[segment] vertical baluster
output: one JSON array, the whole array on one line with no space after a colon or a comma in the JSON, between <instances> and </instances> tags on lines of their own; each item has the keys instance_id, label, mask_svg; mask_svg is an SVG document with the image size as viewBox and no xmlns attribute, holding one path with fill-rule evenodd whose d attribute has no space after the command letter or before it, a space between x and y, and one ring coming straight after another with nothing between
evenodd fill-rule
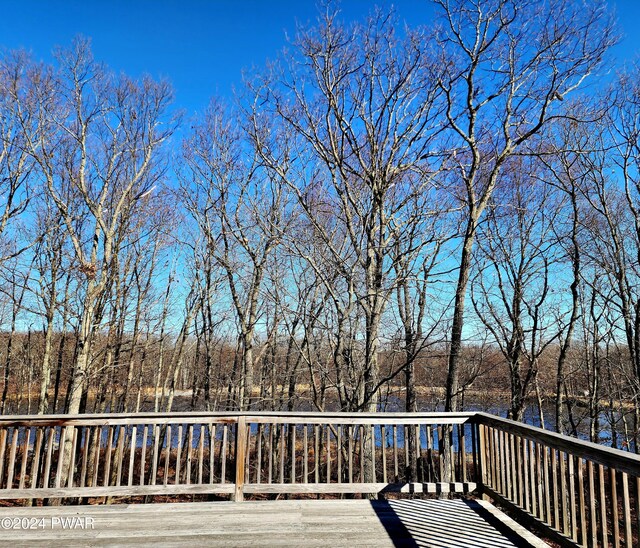
<instances>
[{"instance_id":1,"label":"vertical baluster","mask_svg":"<svg viewBox=\"0 0 640 548\"><path fill-rule=\"evenodd\" d=\"M467 482L467 463L466 448L465 431L466 425L462 424L458 426L459 444L459 448L461 471L461 481L465 483ZM418 442L420 441L418 436Z\"/></svg>"},{"instance_id":2,"label":"vertical baluster","mask_svg":"<svg viewBox=\"0 0 640 548\"><path fill-rule=\"evenodd\" d=\"M67 429L61 427L59 433L58 441L57 462L55 485L56 488L62 487L62 475L64 460L64 448L66 440Z\"/></svg>"},{"instance_id":3,"label":"vertical baluster","mask_svg":"<svg viewBox=\"0 0 640 548\"><path fill-rule=\"evenodd\" d=\"M245 464L243 482L243 486L245 482L249 481L250 459L251 458L250 451L252 431L251 423L247 422L245 418L246 431L244 447L245 456L244 460Z\"/></svg>"},{"instance_id":4,"label":"vertical baluster","mask_svg":"<svg viewBox=\"0 0 640 548\"><path fill-rule=\"evenodd\" d=\"M128 472L127 485L132 487L133 483L133 478L135 459L135 454L137 442L137 427L135 424L132 428L131 435L130 447Z\"/></svg>"},{"instance_id":5,"label":"vertical baluster","mask_svg":"<svg viewBox=\"0 0 640 548\"><path fill-rule=\"evenodd\" d=\"M308 465L309 456L308 443L308 426L306 423L303 427L303 482L308 483L309 466Z\"/></svg>"},{"instance_id":6,"label":"vertical baluster","mask_svg":"<svg viewBox=\"0 0 640 548\"><path fill-rule=\"evenodd\" d=\"M483 486L489 484L487 473L488 469L487 464L487 443L486 426L482 424L478 424L477 427L478 429L479 445L478 457L480 469L480 481Z\"/></svg>"},{"instance_id":7,"label":"vertical baluster","mask_svg":"<svg viewBox=\"0 0 640 548\"><path fill-rule=\"evenodd\" d=\"M31 427L24 427L24 436L22 448L20 476L19 485L19 489L24 489L26 476L27 464L29 453L29 446L31 435Z\"/></svg>"},{"instance_id":8,"label":"vertical baluster","mask_svg":"<svg viewBox=\"0 0 640 548\"><path fill-rule=\"evenodd\" d=\"M314 479L315 483L319 483L320 458L319 428L319 425L314 425Z\"/></svg>"},{"instance_id":9,"label":"vertical baluster","mask_svg":"<svg viewBox=\"0 0 640 548\"><path fill-rule=\"evenodd\" d=\"M537 493L537 486L535 466L536 452L535 447L536 443L529 439L529 477L531 497L531 508L533 516L538 516Z\"/></svg>"},{"instance_id":10,"label":"vertical baluster","mask_svg":"<svg viewBox=\"0 0 640 548\"><path fill-rule=\"evenodd\" d=\"M445 435L449 436L450 443L449 447L450 451L450 461L452 469L451 471L452 477L446 479L449 481L456 482L456 469L455 465L456 461L454 453L454 431L453 426L449 426L448 428L444 430L447 434Z\"/></svg>"},{"instance_id":11,"label":"vertical baluster","mask_svg":"<svg viewBox=\"0 0 640 548\"><path fill-rule=\"evenodd\" d=\"M351 484L353 483L353 452L354 448L353 437L354 428L350 425L348 428L348 483Z\"/></svg>"},{"instance_id":12,"label":"vertical baluster","mask_svg":"<svg viewBox=\"0 0 640 548\"><path fill-rule=\"evenodd\" d=\"M443 427L439 425L434 428L434 435L437 439L439 464L438 468L439 474L439 480L444 482L444 460L445 462L443 451L444 446L443 441Z\"/></svg>"},{"instance_id":13,"label":"vertical baluster","mask_svg":"<svg viewBox=\"0 0 640 548\"><path fill-rule=\"evenodd\" d=\"M517 457L517 446L514 434L508 434L508 439L510 455L511 469L511 500L517 503L519 494L518 487L520 480L517 468L518 464Z\"/></svg>"},{"instance_id":14,"label":"vertical baluster","mask_svg":"<svg viewBox=\"0 0 640 548\"><path fill-rule=\"evenodd\" d=\"M226 466L228 447L228 425L224 423L223 427L222 440L219 451L219 458L221 462L221 483L226 483Z\"/></svg>"},{"instance_id":15,"label":"vertical baluster","mask_svg":"<svg viewBox=\"0 0 640 548\"><path fill-rule=\"evenodd\" d=\"M499 491L504 496L506 496L505 458L503 442L503 434L505 433L497 429L494 432L494 437L496 454L497 468Z\"/></svg>"},{"instance_id":16,"label":"vertical baluster","mask_svg":"<svg viewBox=\"0 0 640 548\"><path fill-rule=\"evenodd\" d=\"M216 477L215 471L216 469L216 425L212 423L209 423L209 484L213 483Z\"/></svg>"},{"instance_id":17,"label":"vertical baluster","mask_svg":"<svg viewBox=\"0 0 640 548\"><path fill-rule=\"evenodd\" d=\"M199 427L198 455L198 485L203 485L204 481L203 475L204 467L203 469L204 461L204 440L206 433L206 429L205 424L200 424ZM258 471L260 471L260 462L258 466Z\"/></svg>"},{"instance_id":18,"label":"vertical baluster","mask_svg":"<svg viewBox=\"0 0 640 548\"><path fill-rule=\"evenodd\" d=\"M43 488L47 488L50 487L50 474L52 458L53 448L54 439L56 434L56 428L51 425L48 429L47 449L45 461L45 465L43 477ZM6 488L11 488L8 484Z\"/></svg>"},{"instance_id":19,"label":"vertical baluster","mask_svg":"<svg viewBox=\"0 0 640 548\"><path fill-rule=\"evenodd\" d=\"M560 470L560 495L562 510L562 520L563 528L562 530L565 535L570 536L571 531L570 526L571 526L568 512L567 487L567 479L566 462L567 454L561 451L559 452Z\"/></svg>"},{"instance_id":20,"label":"vertical baluster","mask_svg":"<svg viewBox=\"0 0 640 548\"><path fill-rule=\"evenodd\" d=\"M583 465L583 461L581 457L577 457L578 473L578 495L580 522L580 535L581 541L584 546L587 546L587 537L586 516L585 491Z\"/></svg>"},{"instance_id":21,"label":"vertical baluster","mask_svg":"<svg viewBox=\"0 0 640 548\"><path fill-rule=\"evenodd\" d=\"M427 477L426 464L427 461L426 456L426 452L427 442L423 443L422 433L424 432L424 425L416 425L416 436L417 442L416 446L418 451L418 482L424 483L428 481ZM465 472L466 470L466 464L465 466Z\"/></svg>"},{"instance_id":22,"label":"vertical baluster","mask_svg":"<svg viewBox=\"0 0 640 548\"><path fill-rule=\"evenodd\" d=\"M326 467L326 484L331 482L331 433L330 427L328 424L326 427L326 460L327 458Z\"/></svg>"},{"instance_id":23,"label":"vertical baluster","mask_svg":"<svg viewBox=\"0 0 640 548\"><path fill-rule=\"evenodd\" d=\"M622 489L623 507L625 535L625 546L632 546L632 529L631 512L629 490L628 474L626 472L622 472Z\"/></svg>"},{"instance_id":24,"label":"vertical baluster","mask_svg":"<svg viewBox=\"0 0 640 548\"><path fill-rule=\"evenodd\" d=\"M7 486L8 489L13 489L13 484L15 469L15 465L17 445L19 430L18 426L13 428L10 448L8 465Z\"/></svg>"},{"instance_id":25,"label":"vertical baluster","mask_svg":"<svg viewBox=\"0 0 640 548\"><path fill-rule=\"evenodd\" d=\"M2 428L0 431L0 488L2 488L4 475L4 468L6 449L6 443L8 435L8 428Z\"/></svg>"},{"instance_id":26,"label":"vertical baluster","mask_svg":"<svg viewBox=\"0 0 640 548\"><path fill-rule=\"evenodd\" d=\"M526 438L521 438L522 451L523 459L523 472L524 494L524 505L525 511L529 512L531 508L530 504L530 500L529 493L530 495L529 460L530 456L528 453L528 444Z\"/></svg>"},{"instance_id":27,"label":"vertical baluster","mask_svg":"<svg viewBox=\"0 0 640 548\"><path fill-rule=\"evenodd\" d=\"M174 484L180 484L181 478L181 468L183 436L183 425L179 423L178 428L176 455L175 475Z\"/></svg>"},{"instance_id":28,"label":"vertical baluster","mask_svg":"<svg viewBox=\"0 0 640 548\"><path fill-rule=\"evenodd\" d=\"M496 490L500 493L502 490L502 485L500 482L500 449L498 446L498 431L491 427L491 457L493 473L493 484Z\"/></svg>"},{"instance_id":29,"label":"vertical baluster","mask_svg":"<svg viewBox=\"0 0 640 548\"><path fill-rule=\"evenodd\" d=\"M599 484L600 506L600 518L602 537L602 546L608 546L608 535L606 510L607 506L605 488L605 473L603 465L599 464L598 467Z\"/></svg>"},{"instance_id":30,"label":"vertical baluster","mask_svg":"<svg viewBox=\"0 0 640 548\"><path fill-rule=\"evenodd\" d=\"M31 471L31 488L37 488L38 484L39 474L39 469L42 446L44 434L44 427L36 427L36 439L34 449L34 455L32 460Z\"/></svg>"},{"instance_id":31,"label":"vertical baluster","mask_svg":"<svg viewBox=\"0 0 640 548\"><path fill-rule=\"evenodd\" d=\"M286 447L285 428L286 425L283 422L280 429L281 436L280 437L280 450L279 454L280 458L280 473L279 477L280 483L284 483L285 458Z\"/></svg>"},{"instance_id":32,"label":"vertical baluster","mask_svg":"<svg viewBox=\"0 0 640 548\"><path fill-rule=\"evenodd\" d=\"M125 425L123 425L118 427L118 440L116 452L116 457L118 461L116 471L116 486L120 486L121 482L122 469L123 465L124 457L124 443L127 429Z\"/></svg>"},{"instance_id":33,"label":"vertical baluster","mask_svg":"<svg viewBox=\"0 0 640 548\"><path fill-rule=\"evenodd\" d=\"M543 448L540 443L536 443L535 450L536 448L536 484L537 488L538 508L538 516L543 522L545 518L544 509L545 511L543 488L543 482L541 460L541 451Z\"/></svg>"},{"instance_id":34,"label":"vertical baluster","mask_svg":"<svg viewBox=\"0 0 640 548\"><path fill-rule=\"evenodd\" d=\"M507 498L509 498L510 481L510 464L508 458L508 444L506 438L507 436L505 431L498 432L498 437L500 456L502 491L503 495Z\"/></svg>"},{"instance_id":35,"label":"vertical baluster","mask_svg":"<svg viewBox=\"0 0 640 548\"><path fill-rule=\"evenodd\" d=\"M429 481L436 482L435 471L433 465L433 461L435 449L432 430L430 425L426 425L427 450L427 454L429 473Z\"/></svg>"},{"instance_id":36,"label":"vertical baluster","mask_svg":"<svg viewBox=\"0 0 640 548\"><path fill-rule=\"evenodd\" d=\"M165 486L168 485L169 467L170 455L171 451L172 439L172 427L170 424L166 426L165 435L165 451L164 468L163 483Z\"/></svg>"},{"instance_id":37,"label":"vertical baluster","mask_svg":"<svg viewBox=\"0 0 640 548\"><path fill-rule=\"evenodd\" d=\"M409 438L408 433L409 429L408 425L404 425L403 428L404 447L405 465L405 471L403 480L406 481L407 479L406 472L409 468L410 463L409 460L409 442L408 444Z\"/></svg>"},{"instance_id":38,"label":"vertical baluster","mask_svg":"<svg viewBox=\"0 0 640 548\"><path fill-rule=\"evenodd\" d=\"M341 424L336 426L337 432L337 479L338 483L342 483L342 472L343 474L342 465L342 432L343 428Z\"/></svg>"},{"instance_id":39,"label":"vertical baluster","mask_svg":"<svg viewBox=\"0 0 640 548\"><path fill-rule=\"evenodd\" d=\"M109 485L110 478L112 450L114 433L114 427L109 425L108 432L108 438L105 456L105 469L104 473L103 484L105 487Z\"/></svg>"},{"instance_id":40,"label":"vertical baluster","mask_svg":"<svg viewBox=\"0 0 640 548\"><path fill-rule=\"evenodd\" d=\"M91 429L89 426L85 426L83 429L84 440L82 452L82 459L80 479L79 486L84 487L87 485L86 480L89 460L90 444L90 435Z\"/></svg>"},{"instance_id":41,"label":"vertical baluster","mask_svg":"<svg viewBox=\"0 0 640 548\"><path fill-rule=\"evenodd\" d=\"M269 456L268 469L268 483L271 484L273 476L273 457L274 429L274 425L270 423L269 428L269 453L268 458Z\"/></svg>"},{"instance_id":42,"label":"vertical baluster","mask_svg":"<svg viewBox=\"0 0 640 548\"><path fill-rule=\"evenodd\" d=\"M472 450L473 480L478 483L482 483L482 479L479 479L478 474L478 448L477 431L477 427L474 423L470 423L471 441Z\"/></svg>"},{"instance_id":43,"label":"vertical baluster","mask_svg":"<svg viewBox=\"0 0 640 548\"><path fill-rule=\"evenodd\" d=\"M504 456L505 474L505 486L504 493L507 499L513 500L513 476L512 472L513 464L512 454L510 450L510 435L506 432L502 432L501 438Z\"/></svg>"},{"instance_id":44,"label":"vertical baluster","mask_svg":"<svg viewBox=\"0 0 640 548\"><path fill-rule=\"evenodd\" d=\"M516 448L516 461L518 481L517 484L518 492L518 496L517 500L519 505L523 508L525 507L525 495L526 483L524 480L524 470L525 466L524 463L523 446L522 439L518 436L514 436L514 441Z\"/></svg>"},{"instance_id":45,"label":"vertical baluster","mask_svg":"<svg viewBox=\"0 0 640 548\"><path fill-rule=\"evenodd\" d=\"M493 442L494 452L496 467L496 482L497 488L499 493L504 493L504 486L503 475L504 471L503 464L503 452L500 443L500 433L497 429L493 429Z\"/></svg>"},{"instance_id":46,"label":"vertical baluster","mask_svg":"<svg viewBox=\"0 0 640 548\"><path fill-rule=\"evenodd\" d=\"M397 438L397 425L393 424L393 444L394 466L394 483L399 481L398 449Z\"/></svg>"},{"instance_id":47,"label":"vertical baluster","mask_svg":"<svg viewBox=\"0 0 640 548\"><path fill-rule=\"evenodd\" d=\"M377 483L376 456L375 429L374 425L369 425L370 435L371 457L371 480L373 483Z\"/></svg>"},{"instance_id":48,"label":"vertical baluster","mask_svg":"<svg viewBox=\"0 0 640 548\"><path fill-rule=\"evenodd\" d=\"M487 473L487 484L491 489L495 490L496 486L493 475L494 472L493 467L493 435L491 432L491 427L484 424L485 446L486 455L485 462L485 466Z\"/></svg>"},{"instance_id":49,"label":"vertical baluster","mask_svg":"<svg viewBox=\"0 0 640 548\"><path fill-rule=\"evenodd\" d=\"M93 475L91 479L91 487L98 487L98 467L100 464L100 448L102 444L102 430L103 430L101 426L97 426L92 433L93 443Z\"/></svg>"},{"instance_id":50,"label":"vertical baluster","mask_svg":"<svg viewBox=\"0 0 640 548\"><path fill-rule=\"evenodd\" d=\"M420 482L421 464L421 451L420 428L419 424L413 427L414 431L414 441L415 439L414 448L415 453L413 457L416 469L416 476L413 481ZM460 452L458 456L460 459Z\"/></svg>"},{"instance_id":51,"label":"vertical baluster","mask_svg":"<svg viewBox=\"0 0 640 548\"><path fill-rule=\"evenodd\" d=\"M262 434L263 426L261 422L258 426L258 429L256 439L256 453L257 457L256 476L256 483L259 484L261 483L262 459Z\"/></svg>"},{"instance_id":52,"label":"vertical baluster","mask_svg":"<svg viewBox=\"0 0 640 548\"><path fill-rule=\"evenodd\" d=\"M365 449L364 445L365 439L364 441L365 435L365 425L359 425L358 429L359 433L359 448L360 456L359 460L360 464L360 482L364 483L365 479L364 470L365 458Z\"/></svg>"},{"instance_id":53,"label":"vertical baluster","mask_svg":"<svg viewBox=\"0 0 640 548\"><path fill-rule=\"evenodd\" d=\"M484 449L485 453L483 455L486 477L486 484L490 487L495 490L495 485L493 481L493 472L492 468L493 464L492 445L492 440L491 429L488 425L483 425L484 441Z\"/></svg>"},{"instance_id":54,"label":"vertical baluster","mask_svg":"<svg viewBox=\"0 0 640 548\"><path fill-rule=\"evenodd\" d=\"M551 525L552 521L551 508L550 485L549 470L549 454L548 447L543 446L543 477L544 485L545 503L545 507L546 523Z\"/></svg>"},{"instance_id":55,"label":"vertical baluster","mask_svg":"<svg viewBox=\"0 0 640 548\"><path fill-rule=\"evenodd\" d=\"M73 487L74 481L75 462L77 445L78 433L78 427L74 427L72 437L72 446L70 458L70 463L68 472L67 485L69 487Z\"/></svg>"},{"instance_id":56,"label":"vertical baluster","mask_svg":"<svg viewBox=\"0 0 640 548\"><path fill-rule=\"evenodd\" d=\"M489 428L490 440L490 456L491 460L492 482L494 489L499 492L501 491L500 476L500 459L499 448L497 445L497 431L491 427Z\"/></svg>"},{"instance_id":57,"label":"vertical baluster","mask_svg":"<svg viewBox=\"0 0 640 548\"><path fill-rule=\"evenodd\" d=\"M569 478L569 508L570 522L571 538L577 542L577 530L575 496L575 480L574 457L571 453L567 453L568 470Z\"/></svg>"},{"instance_id":58,"label":"vertical baluster","mask_svg":"<svg viewBox=\"0 0 640 548\"><path fill-rule=\"evenodd\" d=\"M609 467L610 475L610 482L611 498L610 505L612 509L612 523L614 544L615 548L619 548L620 544L619 519L617 487L617 476L615 468Z\"/></svg>"},{"instance_id":59,"label":"vertical baluster","mask_svg":"<svg viewBox=\"0 0 640 548\"><path fill-rule=\"evenodd\" d=\"M558 485L557 462L557 450L551 447L551 456L552 478L553 491L554 513L554 527L559 530L561 529L560 522L559 508L560 504L558 494Z\"/></svg>"},{"instance_id":60,"label":"vertical baluster","mask_svg":"<svg viewBox=\"0 0 640 548\"><path fill-rule=\"evenodd\" d=\"M594 472L594 466L592 461L588 460L587 465L589 492L590 514L589 512L590 530L591 546L597 546L597 541L598 537L597 530L597 526L598 518L596 512L596 496Z\"/></svg>"},{"instance_id":61,"label":"vertical baluster","mask_svg":"<svg viewBox=\"0 0 640 548\"><path fill-rule=\"evenodd\" d=\"M145 485L146 465L146 457L148 434L149 428L153 428L149 425L144 424L143 427L143 434L141 452L141 457L140 474L139 485Z\"/></svg>"},{"instance_id":62,"label":"vertical baluster","mask_svg":"<svg viewBox=\"0 0 640 548\"><path fill-rule=\"evenodd\" d=\"M291 467L290 480L293 485L296 481L296 424L292 424L288 426L291 430L290 436L291 442Z\"/></svg>"},{"instance_id":63,"label":"vertical baluster","mask_svg":"<svg viewBox=\"0 0 640 548\"><path fill-rule=\"evenodd\" d=\"M193 445L194 425L191 423L188 427L187 441L186 456L186 484L189 485L191 484L191 480L193 457Z\"/></svg>"},{"instance_id":64,"label":"vertical baluster","mask_svg":"<svg viewBox=\"0 0 640 548\"><path fill-rule=\"evenodd\" d=\"M426 425L425 427L426 447L425 452L426 474L426 481L430 483L434 483L438 481L435 470L434 460L435 446L434 447L433 433L430 425Z\"/></svg>"},{"instance_id":65,"label":"vertical baluster","mask_svg":"<svg viewBox=\"0 0 640 548\"><path fill-rule=\"evenodd\" d=\"M382 469L382 473L383 483L387 484L387 464L386 460L387 445L386 430L385 425L381 425L381 449Z\"/></svg>"},{"instance_id":66,"label":"vertical baluster","mask_svg":"<svg viewBox=\"0 0 640 548\"><path fill-rule=\"evenodd\" d=\"M151 485L156 485L157 477L157 473L159 453L159 440L160 430L159 425L155 424L153 427L153 441L152 464L151 481Z\"/></svg>"}]
</instances>

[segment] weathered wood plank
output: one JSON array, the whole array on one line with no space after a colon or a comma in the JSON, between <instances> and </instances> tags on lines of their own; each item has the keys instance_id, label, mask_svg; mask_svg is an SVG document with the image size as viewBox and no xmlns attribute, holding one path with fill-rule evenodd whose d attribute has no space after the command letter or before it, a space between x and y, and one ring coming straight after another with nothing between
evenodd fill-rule
<instances>
[{"instance_id":1,"label":"weathered wood plank","mask_svg":"<svg viewBox=\"0 0 640 548\"><path fill-rule=\"evenodd\" d=\"M361 501L357 500L321 501L305 500L232 503L201 503L144 505L30 509L51 520L55 516L71 516L77 511L93 520L95 530L3 531L3 537L13 545L21 546L39 543L57 548L84 545L98 546L143 544L157 546L276 546L322 546L347 547L359 545L387 547L406 545L435 545L488 546L506 548L518 545L545 546L541 542L489 504L468 503L458 500L430 500ZM496 522L511 533L509 538L494 528ZM450 520L450 516L460 516L460 521ZM0 508L0 517L7 515ZM424 523L431 523L431 527L425 528Z\"/></svg>"},{"instance_id":2,"label":"weathered wood plank","mask_svg":"<svg viewBox=\"0 0 640 548\"><path fill-rule=\"evenodd\" d=\"M607 503L605 489L605 474L604 467L600 464L598 467L599 491L600 513L600 522L602 546L606 548L608 545L607 514Z\"/></svg>"},{"instance_id":3,"label":"weathered wood plank","mask_svg":"<svg viewBox=\"0 0 640 548\"><path fill-rule=\"evenodd\" d=\"M624 472L622 472L622 487L623 509L623 514L625 534L625 546L632 546L632 526L629 488L628 475Z\"/></svg>"},{"instance_id":4,"label":"weathered wood plank","mask_svg":"<svg viewBox=\"0 0 640 548\"><path fill-rule=\"evenodd\" d=\"M258 484L244 484L244 494L305 494L374 493L467 493L477 491L478 485L473 482L462 482L448 483L444 482L424 483L399 483L395 484L375 483L323 483L292 484L288 483Z\"/></svg>"},{"instance_id":5,"label":"weathered wood plank","mask_svg":"<svg viewBox=\"0 0 640 548\"><path fill-rule=\"evenodd\" d=\"M0 490L0 499L44 498L69 497L103 497L149 495L188 494L210 493L215 494L234 494L234 484L228 482L227 484L201 485L172 485L114 486L59 488L51 488Z\"/></svg>"},{"instance_id":6,"label":"weathered wood plank","mask_svg":"<svg viewBox=\"0 0 640 548\"><path fill-rule=\"evenodd\" d=\"M597 527L598 517L596 511L596 501L597 499L595 487L594 466L591 461L587 461L588 482L589 490L589 504L590 512L589 510L590 526L590 541L592 546L597 546Z\"/></svg>"}]
</instances>

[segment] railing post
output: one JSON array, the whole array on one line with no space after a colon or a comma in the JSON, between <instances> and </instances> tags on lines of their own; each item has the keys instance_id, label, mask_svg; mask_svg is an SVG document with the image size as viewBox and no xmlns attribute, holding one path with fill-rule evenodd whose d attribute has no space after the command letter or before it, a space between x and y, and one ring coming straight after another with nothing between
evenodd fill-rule
<instances>
[{"instance_id":1,"label":"railing post","mask_svg":"<svg viewBox=\"0 0 640 548\"><path fill-rule=\"evenodd\" d=\"M235 486L234 501L239 502L243 501L243 491L245 479L247 436L247 428L246 417L240 415L237 420L236 431L235 464Z\"/></svg>"}]
</instances>

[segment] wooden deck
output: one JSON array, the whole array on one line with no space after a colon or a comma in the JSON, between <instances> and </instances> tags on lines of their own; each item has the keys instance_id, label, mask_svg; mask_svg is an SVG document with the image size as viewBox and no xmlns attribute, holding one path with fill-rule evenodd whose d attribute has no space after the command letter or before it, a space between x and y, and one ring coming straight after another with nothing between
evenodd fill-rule
<instances>
[{"instance_id":1,"label":"wooden deck","mask_svg":"<svg viewBox=\"0 0 640 548\"><path fill-rule=\"evenodd\" d=\"M438 499L377 501L357 500L309 500L287 501L187 503L138 505L74 506L27 508L9 507L0 508L0 540L3 546L141 546L315 546L330 547L376 546L385 547L404 546L504 548L516 546L548 546L486 502Z\"/></svg>"},{"instance_id":2,"label":"wooden deck","mask_svg":"<svg viewBox=\"0 0 640 548\"><path fill-rule=\"evenodd\" d=\"M640 546L640 455L598 445L483 413L297 413L299 412L219 412L12 416L0 416L0 501L119 497L205 495L229 497L238 504L245 499L302 494L326 498L339 494L454 493L492 500L559 546ZM421 502L416 500L375 504L332 500L318 501L258 504L242 507L222 503L214 506L78 508L48 509L1 510L0 517L91 517L95 528L65 533L59 520L56 529L29 531L7 531L0 520L0 540L48 541L48 534L66 546L70 540L85 546L90 538L103 545L151 540L166 544L198 538L206 545L285 544L384 545L507 546L505 539L486 527L496 522L483 509L452 501Z\"/></svg>"}]
</instances>

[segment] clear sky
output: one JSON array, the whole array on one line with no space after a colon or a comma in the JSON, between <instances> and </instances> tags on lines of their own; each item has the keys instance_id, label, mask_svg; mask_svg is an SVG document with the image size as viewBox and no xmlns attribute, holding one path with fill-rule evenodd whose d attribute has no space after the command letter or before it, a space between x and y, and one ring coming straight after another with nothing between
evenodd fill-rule
<instances>
[{"instance_id":1,"label":"clear sky","mask_svg":"<svg viewBox=\"0 0 640 548\"><path fill-rule=\"evenodd\" d=\"M37 59L48 60L55 45L68 46L74 36L80 34L91 37L95 56L113 69L137 76L143 73L166 77L173 83L176 93L176 105L185 109L189 114L203 109L214 95L229 96L233 85L241 83L241 70L262 65L267 58L274 58L287 43L286 34L295 32L296 21L304 23L313 22L317 15L317 0L5 0L0 0L0 48L9 49L21 47L31 51ZM616 8L625 40L614 52L617 57L632 59L640 53L640 0L609 0ZM428 0L381 0L382 5L394 5L400 19L414 24L427 23L432 15ZM345 20L363 18L375 2L371 0L343 0L341 7Z\"/></svg>"}]
</instances>

